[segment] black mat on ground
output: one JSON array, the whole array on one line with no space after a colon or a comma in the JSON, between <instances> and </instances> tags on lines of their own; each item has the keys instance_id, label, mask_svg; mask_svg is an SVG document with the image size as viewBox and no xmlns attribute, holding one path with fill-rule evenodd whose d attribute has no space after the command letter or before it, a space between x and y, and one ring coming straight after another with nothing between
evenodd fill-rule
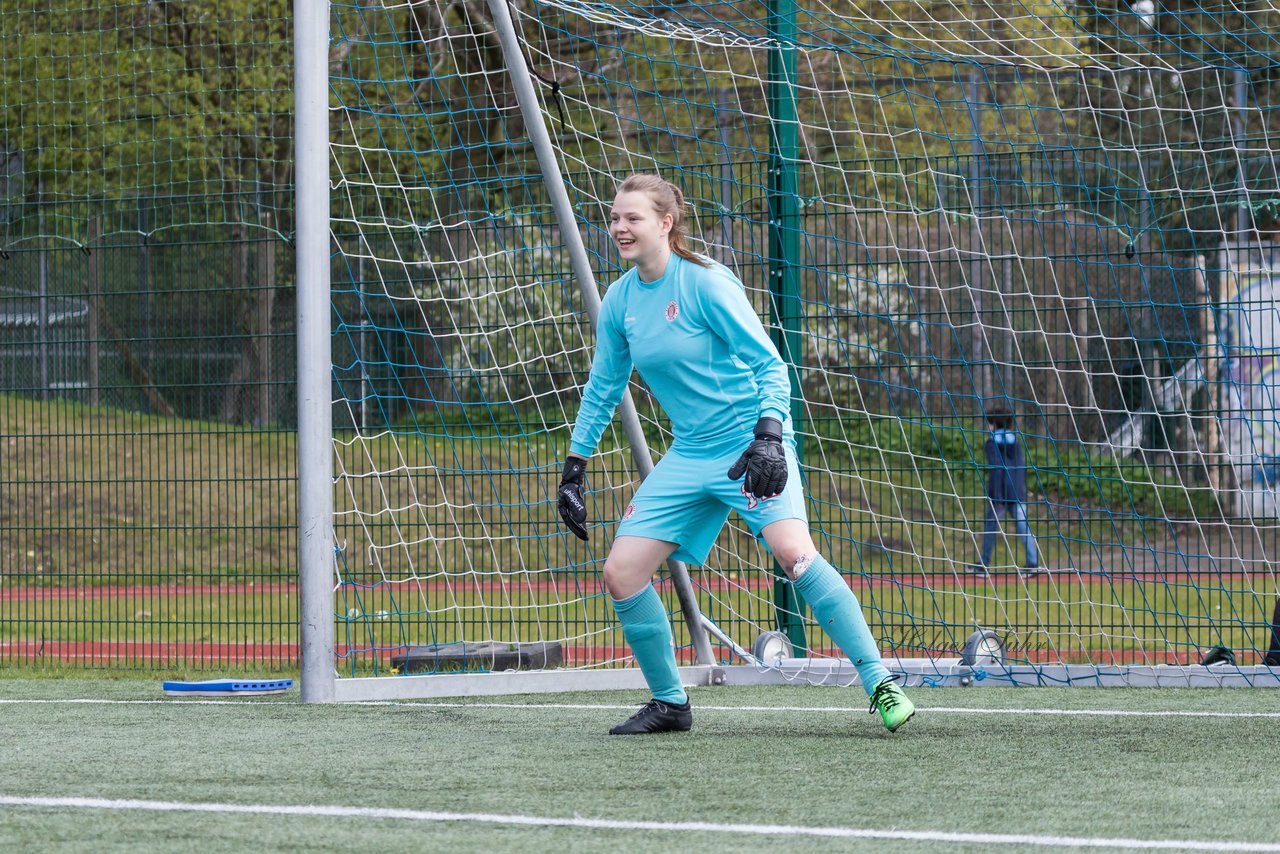
<instances>
[{"instance_id":1,"label":"black mat on ground","mask_svg":"<svg viewBox=\"0 0 1280 854\"><path fill-rule=\"evenodd\" d=\"M496 643L459 642L450 644L428 645L410 648L406 653L391 657L392 667L404 673L440 672L463 672L547 669L563 665L563 654L560 642Z\"/></svg>"}]
</instances>

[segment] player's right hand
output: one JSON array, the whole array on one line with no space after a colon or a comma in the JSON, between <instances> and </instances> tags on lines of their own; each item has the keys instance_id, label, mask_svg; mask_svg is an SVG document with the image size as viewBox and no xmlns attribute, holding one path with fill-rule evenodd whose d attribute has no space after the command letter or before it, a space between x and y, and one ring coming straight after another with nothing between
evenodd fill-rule
<instances>
[{"instance_id":1,"label":"player's right hand","mask_svg":"<svg viewBox=\"0 0 1280 854\"><path fill-rule=\"evenodd\" d=\"M576 457L567 457L557 493L558 497L558 511L567 528L581 540L585 541L589 539L585 525L587 516L583 492L585 476L586 460Z\"/></svg>"}]
</instances>

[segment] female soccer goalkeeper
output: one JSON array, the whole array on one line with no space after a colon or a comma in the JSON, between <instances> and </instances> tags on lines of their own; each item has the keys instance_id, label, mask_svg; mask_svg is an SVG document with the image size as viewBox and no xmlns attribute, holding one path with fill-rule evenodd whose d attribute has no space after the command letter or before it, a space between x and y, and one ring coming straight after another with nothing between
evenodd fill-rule
<instances>
[{"instance_id":1,"label":"female soccer goalkeeper","mask_svg":"<svg viewBox=\"0 0 1280 854\"><path fill-rule=\"evenodd\" d=\"M857 668L875 710L892 732L914 715L914 707L886 670L853 591L816 549L808 528L790 418L788 371L749 302L742 283L726 268L686 248L684 198L680 188L654 175L634 175L620 184L610 214L610 233L622 258L634 266L607 289L598 318L596 349L558 490L558 509L566 527L586 541L585 467L623 394L634 366L672 422L673 443L627 506L603 569L604 581L630 646L654 698L610 734L633 734L689 730L693 716L676 668L671 626L651 579L668 557L702 565L731 510L736 510L755 536L762 538L818 621Z\"/></svg>"}]
</instances>

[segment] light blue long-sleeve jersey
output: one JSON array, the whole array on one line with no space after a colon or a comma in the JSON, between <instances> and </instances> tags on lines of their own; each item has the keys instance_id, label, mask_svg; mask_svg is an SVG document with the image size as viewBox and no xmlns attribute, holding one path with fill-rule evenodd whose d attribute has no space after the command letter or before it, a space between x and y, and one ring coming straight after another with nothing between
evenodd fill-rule
<instances>
[{"instance_id":1,"label":"light blue long-sleeve jersey","mask_svg":"<svg viewBox=\"0 0 1280 854\"><path fill-rule=\"evenodd\" d=\"M642 282L635 267L616 280L604 295L598 320L596 350L570 443L571 452L588 458L594 451L623 394L634 366L670 420L674 438L672 449L693 457L710 459L748 441L758 418L768 415L782 422L787 440L794 441L789 415L790 383L788 371L748 299L742 282L724 266L711 261L706 268L673 253L662 277L655 282Z\"/></svg>"}]
</instances>

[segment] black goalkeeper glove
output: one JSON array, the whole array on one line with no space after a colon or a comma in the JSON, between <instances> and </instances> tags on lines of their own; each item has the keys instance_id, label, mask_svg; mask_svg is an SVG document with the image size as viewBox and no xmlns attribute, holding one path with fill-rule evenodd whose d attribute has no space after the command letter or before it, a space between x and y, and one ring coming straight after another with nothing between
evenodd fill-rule
<instances>
[{"instance_id":1,"label":"black goalkeeper glove","mask_svg":"<svg viewBox=\"0 0 1280 854\"><path fill-rule=\"evenodd\" d=\"M581 540L587 541L589 537L585 526L587 515L583 495L586 461L576 457L567 457L558 490L558 511L567 528Z\"/></svg>"},{"instance_id":2,"label":"black goalkeeper glove","mask_svg":"<svg viewBox=\"0 0 1280 854\"><path fill-rule=\"evenodd\" d=\"M754 430L755 439L728 471L729 480L736 480L745 474L744 491L757 499L771 498L781 493L786 486L788 475L786 458L782 443L782 425L776 418L763 417L758 420Z\"/></svg>"}]
</instances>

